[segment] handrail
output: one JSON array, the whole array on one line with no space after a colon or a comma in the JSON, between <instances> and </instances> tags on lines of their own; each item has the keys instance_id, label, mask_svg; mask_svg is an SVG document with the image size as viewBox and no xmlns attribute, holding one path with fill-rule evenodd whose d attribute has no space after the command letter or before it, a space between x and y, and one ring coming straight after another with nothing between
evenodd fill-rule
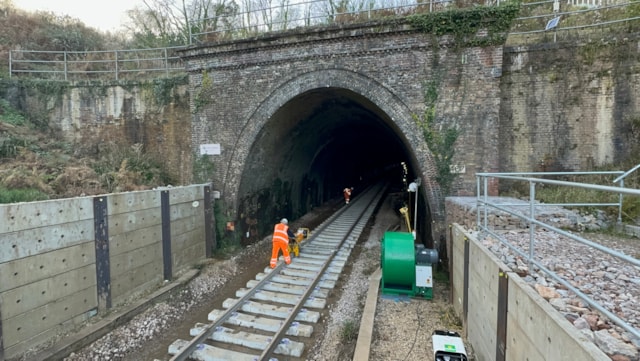
<instances>
[{"instance_id":1,"label":"handrail","mask_svg":"<svg viewBox=\"0 0 640 361\"><path fill-rule=\"evenodd\" d=\"M620 183L619 187L624 187L624 179L639 168L640 168L640 164L639 164L634 167L626 172L615 179L613 181L614 184L619 182ZM622 224L621 214L622 216L623 195L621 192L619 195L618 220L618 224Z\"/></svg>"},{"instance_id":2,"label":"handrail","mask_svg":"<svg viewBox=\"0 0 640 361\"><path fill-rule=\"evenodd\" d=\"M103 78L107 75L111 75L115 80L132 73L137 77L145 73L149 73L156 77L159 71L168 76L170 72L185 72L182 58L175 53L186 46L179 47L136 49L85 51L47 51L25 50L9 50L9 77L22 74L26 74L51 78L60 78L66 81L73 76L82 76L90 79L98 77Z\"/></svg>"},{"instance_id":3,"label":"handrail","mask_svg":"<svg viewBox=\"0 0 640 361\"><path fill-rule=\"evenodd\" d=\"M600 203L569 203L573 206L590 206L617 205L621 208L622 194L640 196L640 190L624 188L622 179L640 167L639 165L626 172L618 171L590 172L547 172L535 173L531 172L515 173L476 173L477 185L477 191L476 226L481 236L488 234L495 238L510 249L517 253L527 261L531 270L536 266L538 270L546 274L570 290L581 299L607 317L613 322L636 337L640 337L640 331L628 322L622 319L586 294L582 292L570 282L535 259L534 251L535 247L535 234L537 226L560 235L570 238L580 243L603 252L635 267L640 267L640 261L636 258L578 236L537 219L537 209L549 205L536 201L535 187L536 183L589 189L620 194L619 203L604 204ZM510 243L498 232L492 230L488 223L488 212L489 208L512 215L526 222L529 229L529 244L527 252ZM520 205L529 207L528 213L517 210L513 211L504 206L512 206L516 204L497 203L488 196L489 191L488 182L489 178L519 181L529 183L529 202ZM553 180L534 177L536 175L580 175L621 174L614 182L621 181L619 186L615 187L583 183Z\"/></svg>"},{"instance_id":4,"label":"handrail","mask_svg":"<svg viewBox=\"0 0 640 361\"><path fill-rule=\"evenodd\" d=\"M245 38L266 31L276 31L339 22L343 19L348 22L360 19L372 19L377 11L384 15L390 12L404 14L410 10L419 8L429 12L455 6L453 0L430 0L422 2L415 0L404 0L394 6L388 6L384 3L371 2L356 8L339 11L331 7L327 0L304 0L282 6L264 7L201 19L196 22L190 22L189 31L189 42L193 43L194 39L211 37L217 39ZM61 77L66 81L71 76L102 77L106 74L112 74L117 81L121 75L132 74L164 72L168 76L170 72L185 72L181 58L168 53L193 45L188 45L164 48L85 51L49 51L9 50L9 76L25 74L37 76ZM628 0L624 3L616 3L612 1L605 1L608 5L595 8L561 13L555 12L529 17L515 18L516 21L537 18L555 17L561 14L571 15L585 12L625 6L636 3ZM571 30L589 27L598 27L640 19L640 17L628 18L571 27L556 27L555 31ZM163 55L151 57L136 55L132 58L126 57L130 53L146 53L154 51ZM543 29L521 32L510 32L509 35L518 35L540 33L548 31ZM536 5L551 3L547 0L520 4L521 8ZM485 6L500 5L501 1L485 0ZM35 59L28 54L43 54ZM144 66L136 66L136 64L147 64Z\"/></svg>"},{"instance_id":5,"label":"handrail","mask_svg":"<svg viewBox=\"0 0 640 361\"><path fill-rule=\"evenodd\" d=\"M614 180L613 179L613 183L618 183L619 181L623 181L626 177L635 171L640 168L640 164L637 165L623 174Z\"/></svg>"}]
</instances>

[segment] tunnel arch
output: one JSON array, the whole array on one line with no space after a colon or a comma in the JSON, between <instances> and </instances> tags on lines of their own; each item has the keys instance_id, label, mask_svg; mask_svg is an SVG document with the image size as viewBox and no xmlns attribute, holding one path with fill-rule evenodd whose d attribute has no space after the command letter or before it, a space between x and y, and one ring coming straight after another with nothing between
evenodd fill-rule
<instances>
[{"instance_id":1,"label":"tunnel arch","mask_svg":"<svg viewBox=\"0 0 640 361\"><path fill-rule=\"evenodd\" d=\"M258 105L245 123L236 141L240 144L251 144L247 147L234 147L225 171L223 192L238 210L238 218L247 217L258 205L266 202L281 203L267 219L271 221L280 216L294 217L315 203L325 200L340 190L347 184L353 184L362 178L354 180L355 175L325 174L321 178L310 169L291 169L305 164L323 169L333 166L345 173L354 172L361 163L350 168L348 162L340 164L340 158L335 156L340 150L359 151L351 143L358 137L374 138L358 143L368 148L369 156L386 157L379 150L390 144L393 156L377 164L387 166L401 158L408 163L412 175L421 178L422 186L420 203L423 215L429 215L425 221L432 234L431 222L442 222L440 190L435 179L435 167L433 159L414 121L410 108L396 95L381 83L365 75L341 69L326 69L306 73L291 79L277 88ZM286 136L302 138L310 132L314 135L300 140L278 139ZM265 179L275 183L269 184L257 180L256 174L265 175ZM310 193L314 191L319 193L306 198L303 194L307 185ZM356 130L342 137L331 133L344 132L349 133L349 129ZM366 160L367 154L356 154L359 161ZM307 159L299 155L313 153L313 157ZM346 118L347 113L351 118L334 120L333 116ZM374 146L377 141L381 147Z\"/></svg>"}]
</instances>

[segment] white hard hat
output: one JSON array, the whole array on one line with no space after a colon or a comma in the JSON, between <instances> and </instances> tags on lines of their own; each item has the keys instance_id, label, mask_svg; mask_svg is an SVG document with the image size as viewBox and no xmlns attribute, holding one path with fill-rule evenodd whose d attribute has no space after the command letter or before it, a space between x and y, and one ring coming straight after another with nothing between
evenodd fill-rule
<instances>
[{"instance_id":1,"label":"white hard hat","mask_svg":"<svg viewBox=\"0 0 640 361\"><path fill-rule=\"evenodd\" d=\"M281 219L280 223L287 224L288 224L288 220L286 218L282 218L284 219Z\"/></svg>"}]
</instances>

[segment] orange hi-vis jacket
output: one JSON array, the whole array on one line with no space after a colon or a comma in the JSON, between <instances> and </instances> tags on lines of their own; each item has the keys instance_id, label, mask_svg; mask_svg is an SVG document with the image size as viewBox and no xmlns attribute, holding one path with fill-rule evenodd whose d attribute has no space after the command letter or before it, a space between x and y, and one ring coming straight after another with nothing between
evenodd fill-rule
<instances>
[{"instance_id":1,"label":"orange hi-vis jacket","mask_svg":"<svg viewBox=\"0 0 640 361\"><path fill-rule=\"evenodd\" d=\"M275 225L273 236L273 242L281 241L288 245L289 240L288 233L288 226L282 223L279 223Z\"/></svg>"}]
</instances>

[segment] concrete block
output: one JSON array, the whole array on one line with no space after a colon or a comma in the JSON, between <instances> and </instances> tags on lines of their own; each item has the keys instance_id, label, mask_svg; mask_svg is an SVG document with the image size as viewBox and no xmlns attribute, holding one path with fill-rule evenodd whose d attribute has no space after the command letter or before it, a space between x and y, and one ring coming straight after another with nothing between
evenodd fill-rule
<instances>
[{"instance_id":1,"label":"concrete block","mask_svg":"<svg viewBox=\"0 0 640 361\"><path fill-rule=\"evenodd\" d=\"M178 220L185 218L199 218L198 224L202 224L204 216L204 209L203 202L198 202L196 203L191 202L187 203L177 203L171 205L170 214L170 218L172 222Z\"/></svg>"},{"instance_id":2,"label":"concrete block","mask_svg":"<svg viewBox=\"0 0 640 361\"><path fill-rule=\"evenodd\" d=\"M109 217L108 231L110 237L140 229L161 225L162 223L160 208L154 208L116 214Z\"/></svg>"},{"instance_id":3,"label":"concrete block","mask_svg":"<svg viewBox=\"0 0 640 361\"><path fill-rule=\"evenodd\" d=\"M161 203L160 193L156 190L150 190L146 191L142 191L119 193L110 194L105 197L108 203L107 204L108 215L112 216L118 214L134 212L150 209L160 209Z\"/></svg>"},{"instance_id":4,"label":"concrete block","mask_svg":"<svg viewBox=\"0 0 640 361\"><path fill-rule=\"evenodd\" d=\"M48 226L64 224L72 221L93 220L93 199L88 197L74 198L46 201L0 205L0 219L3 221L0 224L0 234L25 230Z\"/></svg>"},{"instance_id":5,"label":"concrete block","mask_svg":"<svg viewBox=\"0 0 640 361\"><path fill-rule=\"evenodd\" d=\"M3 321L3 332L4 346L9 347L16 345L22 340L28 340L48 330L84 314L97 307L97 295L95 287L89 287L77 293L72 294L60 299Z\"/></svg>"},{"instance_id":6,"label":"concrete block","mask_svg":"<svg viewBox=\"0 0 640 361\"><path fill-rule=\"evenodd\" d=\"M86 242L74 246L58 249L50 252L3 263L0 263L0 275L2 275L2 282L0 282L0 293L63 273L95 263L95 246L93 242Z\"/></svg>"},{"instance_id":7,"label":"concrete block","mask_svg":"<svg viewBox=\"0 0 640 361\"><path fill-rule=\"evenodd\" d=\"M57 325L56 327L50 328L39 334L31 338L23 340L16 344L5 348L5 359L12 359L22 355L29 350L34 348L36 346L49 341L59 335L75 329L84 323L89 319L89 314L86 313L73 318L62 324Z\"/></svg>"},{"instance_id":8,"label":"concrete block","mask_svg":"<svg viewBox=\"0 0 640 361\"><path fill-rule=\"evenodd\" d=\"M185 247L179 250L174 251L172 248L173 273L175 274L179 271L183 269L192 267L199 261L205 259L205 244L202 242L192 243L189 247Z\"/></svg>"},{"instance_id":9,"label":"concrete block","mask_svg":"<svg viewBox=\"0 0 640 361\"><path fill-rule=\"evenodd\" d=\"M197 244L201 244L204 246L204 228L195 228L185 233L177 234L172 233L172 243L171 247L173 252L181 249L190 247L192 245Z\"/></svg>"},{"instance_id":10,"label":"concrete block","mask_svg":"<svg viewBox=\"0 0 640 361\"><path fill-rule=\"evenodd\" d=\"M171 221L171 231L172 237L183 234L191 232L195 229L204 229L203 221L204 217L203 213L198 215L174 220Z\"/></svg>"},{"instance_id":11,"label":"concrete block","mask_svg":"<svg viewBox=\"0 0 640 361\"><path fill-rule=\"evenodd\" d=\"M176 204L185 203L191 203L196 201L202 206L204 198L204 185L193 185L193 186L174 188L169 189L170 195L169 194L170 204L172 206Z\"/></svg>"},{"instance_id":12,"label":"concrete block","mask_svg":"<svg viewBox=\"0 0 640 361\"><path fill-rule=\"evenodd\" d=\"M110 256L110 269L111 279L113 280L117 278L121 275L143 266L149 263L154 263L162 262L162 251L160 243L156 244L151 244L132 250L128 252Z\"/></svg>"},{"instance_id":13,"label":"concrete block","mask_svg":"<svg viewBox=\"0 0 640 361\"><path fill-rule=\"evenodd\" d=\"M40 254L90 241L94 239L94 228L93 219L85 220L78 220L70 218L61 223L52 225L39 226L14 232L0 233L0 263Z\"/></svg>"},{"instance_id":14,"label":"concrete block","mask_svg":"<svg viewBox=\"0 0 640 361\"><path fill-rule=\"evenodd\" d=\"M110 235L109 240L109 250L111 257L132 251L136 249L151 245L156 245L157 247L161 247L162 235L162 225L153 225L155 226L137 229L132 231L114 235Z\"/></svg>"},{"instance_id":15,"label":"concrete block","mask_svg":"<svg viewBox=\"0 0 640 361\"><path fill-rule=\"evenodd\" d=\"M125 301L131 295L143 292L160 284L163 280L163 266L161 260L160 261L147 263L139 267L130 269L127 273L122 273L115 277L112 277L111 286L111 292L112 302L115 304Z\"/></svg>"},{"instance_id":16,"label":"concrete block","mask_svg":"<svg viewBox=\"0 0 640 361\"><path fill-rule=\"evenodd\" d=\"M611 359L607 356L572 325L555 309L526 283L519 278L517 274L509 273L508 326L507 359L518 359L523 349L532 354L540 354L543 360L556 360L563 361L582 360L607 361Z\"/></svg>"},{"instance_id":17,"label":"concrete block","mask_svg":"<svg viewBox=\"0 0 640 361\"><path fill-rule=\"evenodd\" d=\"M7 319L55 301L90 287L95 287L96 283L96 276L95 265L91 264L77 269L26 285L4 292L0 293L0 305L2 305L2 318Z\"/></svg>"}]
</instances>

